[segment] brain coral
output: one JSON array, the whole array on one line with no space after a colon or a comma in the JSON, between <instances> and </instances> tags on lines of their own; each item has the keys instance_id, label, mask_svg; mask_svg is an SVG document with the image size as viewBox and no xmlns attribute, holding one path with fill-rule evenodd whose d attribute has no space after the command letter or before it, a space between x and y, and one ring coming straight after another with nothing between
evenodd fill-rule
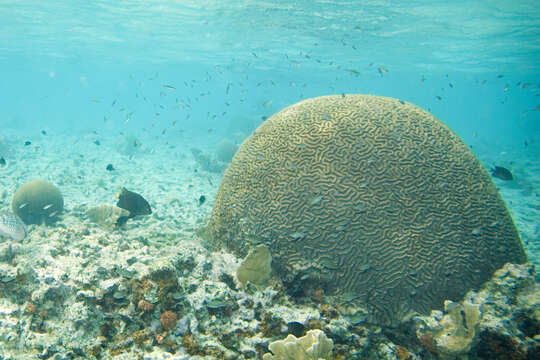
<instances>
[{"instance_id":1,"label":"brain coral","mask_svg":"<svg viewBox=\"0 0 540 360\"><path fill-rule=\"evenodd\" d=\"M468 290L479 287L499 268L507 262L522 263L527 261L522 244L509 213L487 173L466 145L447 127L431 114L412 104L392 98L366 95L323 96L303 101L278 112L262 124L241 146L225 174L219 189L207 231L216 246L225 246L243 257L256 243L267 244L272 254L273 266L286 282L300 275L318 277L330 290L354 293L368 308L372 321L390 325L395 324L412 312L426 313L435 308L442 308L445 299L459 301Z\"/></svg>"},{"instance_id":2,"label":"brain coral","mask_svg":"<svg viewBox=\"0 0 540 360\"><path fill-rule=\"evenodd\" d=\"M63 209L63 198L58 188L50 182L43 180L33 180L21 186L16 192L12 201L12 210L22 219L25 224L50 224L54 222Z\"/></svg>"}]
</instances>

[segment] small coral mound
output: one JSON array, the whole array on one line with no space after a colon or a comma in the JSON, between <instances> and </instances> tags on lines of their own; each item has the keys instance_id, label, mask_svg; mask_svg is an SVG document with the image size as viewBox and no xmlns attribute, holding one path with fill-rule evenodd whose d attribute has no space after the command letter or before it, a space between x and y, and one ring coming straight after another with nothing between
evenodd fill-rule
<instances>
[{"instance_id":1,"label":"small coral mound","mask_svg":"<svg viewBox=\"0 0 540 360\"><path fill-rule=\"evenodd\" d=\"M49 182L44 180L33 180L21 186L16 192L12 201L12 209L15 214L18 215L25 224L52 224L63 210L64 201L60 191L56 186Z\"/></svg>"},{"instance_id":2,"label":"small coral mound","mask_svg":"<svg viewBox=\"0 0 540 360\"><path fill-rule=\"evenodd\" d=\"M330 359L332 353L333 345L332 340L328 339L323 331L317 329L308 331L305 336L298 338L290 334L283 340L273 342L268 346L272 354L266 354L263 356L263 360L309 360Z\"/></svg>"}]
</instances>

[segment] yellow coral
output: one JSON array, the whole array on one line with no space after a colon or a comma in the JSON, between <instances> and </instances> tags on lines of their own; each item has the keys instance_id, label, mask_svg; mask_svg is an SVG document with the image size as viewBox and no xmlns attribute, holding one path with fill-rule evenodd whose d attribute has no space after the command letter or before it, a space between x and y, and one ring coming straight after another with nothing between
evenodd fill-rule
<instances>
[{"instance_id":1,"label":"yellow coral","mask_svg":"<svg viewBox=\"0 0 540 360\"><path fill-rule=\"evenodd\" d=\"M264 286L270 277L271 271L271 255L267 245L259 245L248 254L241 264L237 271L237 277L244 287L248 281L255 285Z\"/></svg>"},{"instance_id":2,"label":"yellow coral","mask_svg":"<svg viewBox=\"0 0 540 360\"><path fill-rule=\"evenodd\" d=\"M263 356L263 360L327 360L331 357L333 346L332 340L328 339L323 331L317 329L308 331L305 336L298 338L290 334L283 340L273 342L268 346L273 355L268 353Z\"/></svg>"}]
</instances>

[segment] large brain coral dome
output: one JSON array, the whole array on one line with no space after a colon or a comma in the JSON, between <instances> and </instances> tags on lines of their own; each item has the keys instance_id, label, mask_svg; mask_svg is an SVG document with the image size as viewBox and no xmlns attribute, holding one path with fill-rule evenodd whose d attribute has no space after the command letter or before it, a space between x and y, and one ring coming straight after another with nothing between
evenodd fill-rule
<instances>
[{"instance_id":1,"label":"large brain coral dome","mask_svg":"<svg viewBox=\"0 0 540 360\"><path fill-rule=\"evenodd\" d=\"M355 293L368 308L374 322L394 324L413 311L425 314L435 308L441 308L445 299L460 300L468 290L478 287L506 262L523 263L526 258L520 239L509 213L487 173L466 145L447 127L431 114L416 106L393 98L365 95L324 96L306 100L284 109L267 120L243 143L226 172L219 189L208 228L215 243L244 256L255 243L265 243L270 249L274 266L285 281L302 272L319 278L335 290Z\"/></svg>"}]
</instances>

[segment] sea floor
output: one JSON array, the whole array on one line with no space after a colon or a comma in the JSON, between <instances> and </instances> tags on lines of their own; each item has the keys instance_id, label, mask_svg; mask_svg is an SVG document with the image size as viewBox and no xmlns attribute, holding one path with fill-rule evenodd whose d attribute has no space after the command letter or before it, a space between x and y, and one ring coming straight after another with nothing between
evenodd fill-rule
<instances>
[{"instance_id":1,"label":"sea floor","mask_svg":"<svg viewBox=\"0 0 540 360\"><path fill-rule=\"evenodd\" d=\"M155 359L245 359L262 357L270 341L283 338L289 333L304 334L305 330L323 328L334 340L334 358L348 359L376 357L389 359L436 358L437 343L418 344L407 348L398 336L383 336L380 329L360 325L344 314L355 315L350 309L335 308L320 300L296 304L287 297L276 278L266 289L242 288L233 277L241 260L225 252L212 252L196 234L209 217L225 164L215 160L213 138L202 143L194 136L175 141L92 134L81 136L36 135L28 139L7 132L0 141L8 164L0 169L0 210L9 209L12 197L19 186L32 179L45 179L57 185L63 194L66 210L56 226L29 226L29 235L19 244L3 238L0 243L0 359L70 359L74 358ZM540 265L540 164L523 149L492 154L479 145L474 150L486 167L495 164L511 167L517 180L511 182L495 181L515 220L532 264ZM102 204L116 205L115 194L123 187L140 194L151 203L153 214L129 220L124 229L111 229L88 220L87 211ZM521 305L525 308L540 303L537 280L531 267L500 273L500 279L524 279L534 299ZM107 171L107 164L112 164L115 170ZM215 134L215 145L221 140ZM174 323L170 328L165 318Z\"/></svg>"}]
</instances>

